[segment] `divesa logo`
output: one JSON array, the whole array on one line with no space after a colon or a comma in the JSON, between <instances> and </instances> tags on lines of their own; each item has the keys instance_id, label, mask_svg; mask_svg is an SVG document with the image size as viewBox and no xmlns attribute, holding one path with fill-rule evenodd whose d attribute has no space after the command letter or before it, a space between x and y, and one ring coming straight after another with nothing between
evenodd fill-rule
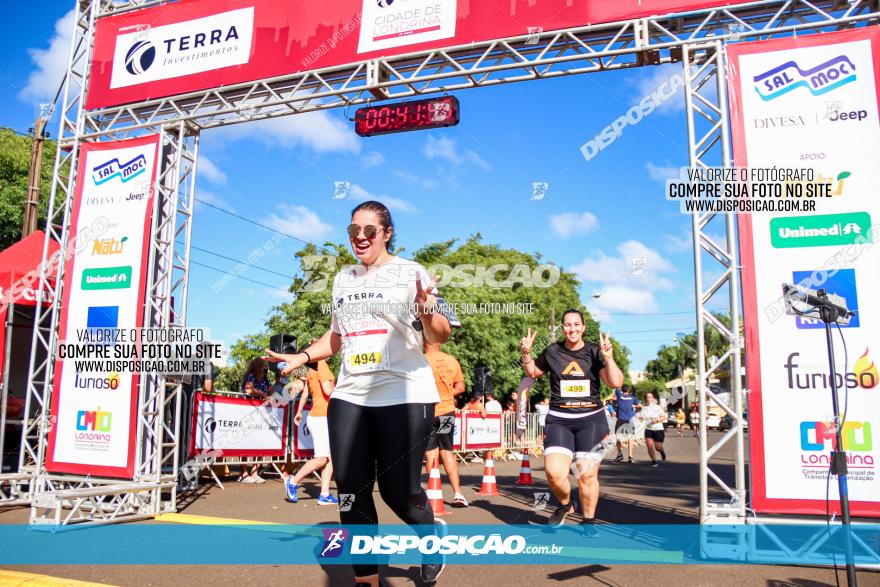
<instances>
[{"instance_id":1,"label":"divesa logo","mask_svg":"<svg viewBox=\"0 0 880 587\"><path fill-rule=\"evenodd\" d=\"M830 92L857 79L855 66L847 55L839 55L829 60L807 69L802 69L797 61L791 60L770 69L754 77L755 90L763 101L773 100L800 87L805 87L813 96L819 96Z\"/></svg>"}]
</instances>

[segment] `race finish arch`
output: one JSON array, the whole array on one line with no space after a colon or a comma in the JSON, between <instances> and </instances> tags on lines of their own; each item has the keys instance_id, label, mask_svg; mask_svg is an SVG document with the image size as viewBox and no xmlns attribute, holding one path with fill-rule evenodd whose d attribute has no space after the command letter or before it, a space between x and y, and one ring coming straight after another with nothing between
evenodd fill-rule
<instances>
[{"instance_id":1,"label":"race finish arch","mask_svg":"<svg viewBox=\"0 0 880 587\"><path fill-rule=\"evenodd\" d=\"M726 42L764 39L878 23L876 3L864 0L765 0L741 2L673 0L569 1L561 7L523 0L506 3L447 0L403 3L349 0L307 6L278 0L181 0L80 0L77 4L52 190L48 235L67 247L73 220L72 208L86 145L157 136L158 148L146 263L144 327L168 327L185 325L191 227L199 135L202 129L349 105L514 82L676 62L683 63L690 166L730 165L724 59ZM55 375L54 356L39 364L32 356L27 401L40 414L24 425L21 471L31 473L32 524L108 523L152 516L175 509L179 421L166 421L165 414L180 417L180 389L149 373L137 382L133 474L129 482L46 469L45 440L50 427L49 386ZM707 382L714 371L726 368L732 373L735 422L742 423L739 346L739 286L733 216L725 216L726 243L715 243L705 230L714 215L693 218L695 279L701 411L710 395ZM743 521L747 514L743 430L739 424L708 448L704 414L701 418L701 521ZM38 311L34 345L50 351L57 341L67 269L59 266L54 281L42 274L39 287L55 294L49 311ZM736 453L734 484L724 483L710 463L719 447L732 441ZM704 353L703 331L711 324L729 344L729 351L710 365ZM728 329L705 310L706 303L726 284L732 328ZM722 276L704 288L703 261L720 264ZM709 483L717 491L710 500Z\"/></svg>"}]
</instances>

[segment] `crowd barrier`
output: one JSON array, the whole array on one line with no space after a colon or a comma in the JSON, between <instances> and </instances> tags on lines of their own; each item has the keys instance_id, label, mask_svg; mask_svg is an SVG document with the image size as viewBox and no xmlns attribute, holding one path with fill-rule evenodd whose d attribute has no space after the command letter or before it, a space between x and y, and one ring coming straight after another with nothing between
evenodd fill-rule
<instances>
[{"instance_id":1,"label":"crowd barrier","mask_svg":"<svg viewBox=\"0 0 880 587\"><path fill-rule=\"evenodd\" d=\"M242 392L220 390L209 393L200 391L183 395L180 439L187 444L180 449L181 490L194 489L201 472L206 471L222 489L223 483L214 468L240 466L270 467L280 476L282 466L304 463L313 456L311 440L308 430L308 403L305 407L303 420L298 427L293 423L298 397L282 407L258 400ZM462 461L471 456L478 460L487 450L492 450L497 458L515 457L524 450L539 451L542 445L543 428L538 413L526 413L524 430L517 432L516 413L487 414L484 418L479 412L457 411L454 422L454 451Z\"/></svg>"}]
</instances>

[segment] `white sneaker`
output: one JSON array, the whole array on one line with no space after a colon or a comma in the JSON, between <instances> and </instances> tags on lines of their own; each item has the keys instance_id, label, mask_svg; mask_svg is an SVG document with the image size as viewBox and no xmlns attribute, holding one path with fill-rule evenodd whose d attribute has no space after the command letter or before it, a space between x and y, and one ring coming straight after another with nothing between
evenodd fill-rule
<instances>
[{"instance_id":1,"label":"white sneaker","mask_svg":"<svg viewBox=\"0 0 880 587\"><path fill-rule=\"evenodd\" d=\"M255 481L253 482L260 484L264 483L267 481L265 479L258 475L257 475L253 477Z\"/></svg>"},{"instance_id":2,"label":"white sneaker","mask_svg":"<svg viewBox=\"0 0 880 587\"><path fill-rule=\"evenodd\" d=\"M249 484L259 483L257 482L254 476L248 476L243 478L239 481L242 483Z\"/></svg>"}]
</instances>

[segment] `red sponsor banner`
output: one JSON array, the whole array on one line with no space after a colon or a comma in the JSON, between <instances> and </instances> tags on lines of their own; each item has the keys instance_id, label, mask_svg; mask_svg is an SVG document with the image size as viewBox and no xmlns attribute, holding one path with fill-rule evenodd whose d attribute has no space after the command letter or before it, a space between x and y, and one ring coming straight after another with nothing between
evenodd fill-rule
<instances>
[{"instance_id":1,"label":"red sponsor banner","mask_svg":"<svg viewBox=\"0 0 880 587\"><path fill-rule=\"evenodd\" d=\"M194 401L192 427L189 450L191 456L208 452L220 452L219 456L228 457L280 457L286 454L288 406L274 406L260 399L248 397L236 397L218 396L197 392Z\"/></svg>"},{"instance_id":2,"label":"red sponsor banner","mask_svg":"<svg viewBox=\"0 0 880 587\"><path fill-rule=\"evenodd\" d=\"M588 25L744 3L719 0L569 0L565 3L516 0L509 2L478 2L474 0L339 0L317 3L294 0L184 0L104 18L97 21L86 108L94 109L164 97L408 53Z\"/></svg>"},{"instance_id":3,"label":"red sponsor banner","mask_svg":"<svg viewBox=\"0 0 880 587\"><path fill-rule=\"evenodd\" d=\"M467 450L476 450L500 448L502 444L502 413L490 413L483 417L477 412L464 412L464 422L462 426L463 434L463 443Z\"/></svg>"},{"instance_id":4,"label":"red sponsor banner","mask_svg":"<svg viewBox=\"0 0 880 587\"><path fill-rule=\"evenodd\" d=\"M69 247L76 252L65 261L63 294L58 334L58 341L83 342L79 337L90 331L116 331L142 327L146 285L148 251L158 159L159 134L117 142L86 143L80 148L70 226ZM46 471L110 477L133 478L134 470L139 374L77 370L74 359L60 360L51 355L55 365L50 411L51 419L46 458ZM125 275L125 285L121 287L103 278L112 275ZM112 254L105 254L100 243L115 243Z\"/></svg>"},{"instance_id":5,"label":"red sponsor banner","mask_svg":"<svg viewBox=\"0 0 880 587\"><path fill-rule=\"evenodd\" d=\"M819 268L829 256L848 247L823 246L820 242L789 244L783 249L773 242L768 218L744 213L738 216L747 370L751 492L752 507L758 512L823 515L840 512L836 477L830 477L829 501L825 503L827 460L831 441L809 425L821 413L820 426L831 414L831 389L822 387L815 390L792 389L784 383L786 368L795 369L792 352L802 364L815 363L815 373L829 372L824 338L811 337L808 330L796 330L795 316L784 316L781 307L770 304L781 299L783 281L796 283L790 270ZM865 150L870 159L877 150L865 148L866 132L876 132L876 121L863 124L847 112L855 107L876 112L880 105L858 101L856 88L880 97L880 26L728 46L728 70L733 148L736 167L768 167L768 156L756 157L758 143L775 152L779 168L815 167L814 163L796 164L807 153L820 152L823 160L844 161L855 169L860 160L846 150ZM876 493L868 497L854 484L867 482L853 477L863 470L865 457L857 454L858 464L850 464L849 496L852 515L878 517L880 508ZM874 313L864 299L860 308L861 329L844 331L850 345L856 336L870 336L874 330L865 328L865 320ZM767 295L768 276L755 268L769 271L775 263L787 269L773 284L772 296ZM838 203L837 212L847 212L861 194L851 189ZM876 409L850 410L848 421L876 419ZM807 443L817 464L789 445L799 438L802 449ZM797 475L782 467L800 456L802 463ZM854 64L861 51L869 56L851 71L840 66ZM798 147L779 149L779 135ZM842 355L837 347L837 372L844 371ZM870 427L860 448L871 447ZM862 398L851 397L852 406L872 396L865 392ZM813 144L796 133L800 127ZM815 352L816 362L806 355L807 350ZM812 469L818 472L818 479L808 477ZM769 105L761 111L753 104ZM781 410L779 397L783 394L784 406ZM845 70L852 79L845 78L840 72ZM772 128L777 119L786 122ZM793 216L777 215L777 221ZM858 46L870 41L870 48ZM768 128L778 133L768 136ZM856 361L850 351L850 364ZM755 136L756 128L765 133ZM867 270L859 279L867 279Z\"/></svg>"}]
</instances>

